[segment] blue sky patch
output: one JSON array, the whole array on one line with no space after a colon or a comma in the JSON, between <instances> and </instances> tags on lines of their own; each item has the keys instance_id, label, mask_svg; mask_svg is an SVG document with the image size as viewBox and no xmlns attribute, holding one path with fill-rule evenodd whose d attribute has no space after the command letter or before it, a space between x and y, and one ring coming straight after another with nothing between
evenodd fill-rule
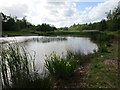
<instances>
[{"instance_id":1,"label":"blue sky patch","mask_svg":"<svg viewBox=\"0 0 120 90\"><path fill-rule=\"evenodd\" d=\"M102 2L75 2L77 10L82 11L86 10L84 9L88 7L93 7L99 4L100 3Z\"/></svg>"}]
</instances>

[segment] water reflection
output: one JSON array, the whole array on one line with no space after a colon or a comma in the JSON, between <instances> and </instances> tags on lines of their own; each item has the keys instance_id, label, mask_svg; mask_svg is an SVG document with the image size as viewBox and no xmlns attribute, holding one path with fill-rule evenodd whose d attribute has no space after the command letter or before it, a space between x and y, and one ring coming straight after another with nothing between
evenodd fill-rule
<instances>
[{"instance_id":1,"label":"water reflection","mask_svg":"<svg viewBox=\"0 0 120 90\"><path fill-rule=\"evenodd\" d=\"M35 61L36 67L39 71L39 73L43 73L44 71L44 67L45 69L44 64L45 54L48 54L48 56L51 52L56 51L60 56L64 51L64 55L68 54L67 53L67 50L74 53L75 51L75 53L79 52L83 54L86 54L93 53L95 49L96 50L98 49L96 44L91 41L90 38L82 37L62 37L58 36L56 37L40 36L28 36L28 37L23 36L21 37L15 37L9 38L5 39L7 38L1 38L5 41L9 41L12 42L12 40L16 40L21 45L25 47L28 53L29 52L33 57L35 53L35 55L36 63Z\"/></svg>"},{"instance_id":2,"label":"water reflection","mask_svg":"<svg viewBox=\"0 0 120 90\"><path fill-rule=\"evenodd\" d=\"M33 42L46 43L57 41L63 41L68 39L64 37L55 37L57 38L53 37L40 37L42 38L37 37L37 38L28 39L24 41L24 43L27 42Z\"/></svg>"}]
</instances>

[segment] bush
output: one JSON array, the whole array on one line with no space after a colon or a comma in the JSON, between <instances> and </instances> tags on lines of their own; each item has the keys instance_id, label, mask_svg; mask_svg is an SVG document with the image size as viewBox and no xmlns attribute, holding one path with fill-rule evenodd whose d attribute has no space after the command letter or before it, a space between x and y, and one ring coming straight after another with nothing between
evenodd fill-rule
<instances>
[{"instance_id":1,"label":"bush","mask_svg":"<svg viewBox=\"0 0 120 90\"><path fill-rule=\"evenodd\" d=\"M58 79L67 79L73 75L74 71L75 70L77 66L77 62L79 61L75 60L74 61L74 56L70 56L64 57L60 55L56 55L56 53L54 52L52 53L48 56L46 54L45 66L48 70L51 76L52 76Z\"/></svg>"}]
</instances>

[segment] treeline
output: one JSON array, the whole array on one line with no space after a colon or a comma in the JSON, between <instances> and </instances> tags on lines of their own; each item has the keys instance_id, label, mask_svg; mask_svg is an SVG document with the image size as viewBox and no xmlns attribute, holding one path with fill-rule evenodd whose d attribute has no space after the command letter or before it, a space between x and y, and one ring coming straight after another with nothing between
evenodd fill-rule
<instances>
[{"instance_id":1,"label":"treeline","mask_svg":"<svg viewBox=\"0 0 120 90\"><path fill-rule=\"evenodd\" d=\"M44 23L40 25L38 25L36 26L36 30L39 31L53 31L58 29L54 26L50 26L49 24Z\"/></svg>"},{"instance_id":2,"label":"treeline","mask_svg":"<svg viewBox=\"0 0 120 90\"><path fill-rule=\"evenodd\" d=\"M23 17L21 20L16 17L8 16L2 13L0 13L0 15L2 18L2 25L3 31L19 31L23 29L27 30L30 31L28 30L40 31L44 32L47 31L62 30L64 31L65 29L65 31L70 30L98 30L102 31L106 30L113 31L120 30L120 6L118 5L119 6L112 11L110 10L107 15L106 18L108 19L104 19L99 22L82 24L75 24L69 27L57 28L54 26L44 23L40 25L39 24L35 26L35 25L32 24L26 20L26 17Z\"/></svg>"},{"instance_id":3,"label":"treeline","mask_svg":"<svg viewBox=\"0 0 120 90\"><path fill-rule=\"evenodd\" d=\"M69 27L69 30L98 30L99 28L98 29L99 23L92 23L94 24L90 23L89 24L85 23L87 24L75 24Z\"/></svg>"},{"instance_id":4,"label":"treeline","mask_svg":"<svg viewBox=\"0 0 120 90\"><path fill-rule=\"evenodd\" d=\"M23 17L21 20L16 17L8 16L3 13L0 13L0 14L2 18L2 27L3 31L13 31L17 30L18 31L22 29L30 29L33 25L26 20L26 17Z\"/></svg>"},{"instance_id":5,"label":"treeline","mask_svg":"<svg viewBox=\"0 0 120 90\"><path fill-rule=\"evenodd\" d=\"M0 13L0 15L2 18L2 30L5 31L18 31L19 33L19 31L24 29L30 31L28 30L41 31L52 31L56 30L56 27L52 26L48 24L44 23L40 25L36 25L36 26L27 21L26 17L21 18L23 19L19 19L16 17L8 16L3 13Z\"/></svg>"},{"instance_id":6,"label":"treeline","mask_svg":"<svg viewBox=\"0 0 120 90\"><path fill-rule=\"evenodd\" d=\"M119 6L112 11L110 10L107 15L106 17L107 19L106 20L104 19L99 22L92 23L86 24L88 23L84 24L75 24L69 27L68 29L67 27L61 28L58 29L62 30L98 30L102 31L106 30L113 31L120 30L120 6L118 5Z\"/></svg>"},{"instance_id":7,"label":"treeline","mask_svg":"<svg viewBox=\"0 0 120 90\"><path fill-rule=\"evenodd\" d=\"M119 6L112 11L110 10L107 15L107 20L103 19L100 23L99 21L99 30L104 31L104 30L115 31L120 30L120 6Z\"/></svg>"}]
</instances>

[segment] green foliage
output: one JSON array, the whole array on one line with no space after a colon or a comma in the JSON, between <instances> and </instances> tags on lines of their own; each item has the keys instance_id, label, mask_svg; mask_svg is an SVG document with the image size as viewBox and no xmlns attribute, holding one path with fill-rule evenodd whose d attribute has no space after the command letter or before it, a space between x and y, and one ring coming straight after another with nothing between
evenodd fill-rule
<instances>
[{"instance_id":1,"label":"green foliage","mask_svg":"<svg viewBox=\"0 0 120 90\"><path fill-rule=\"evenodd\" d=\"M115 8L112 12L111 9L107 15L108 23L107 22L108 26L108 30L113 31L120 30L120 23L119 25L120 21L120 9L119 4L117 8Z\"/></svg>"},{"instance_id":2,"label":"green foliage","mask_svg":"<svg viewBox=\"0 0 120 90\"><path fill-rule=\"evenodd\" d=\"M93 58L95 56L96 52L96 50L93 55L93 53L85 55L86 54L81 53L81 51L77 52L70 52L70 51L66 54L69 56L74 56L74 59L79 61L79 63L80 65L85 64L90 62L91 58Z\"/></svg>"},{"instance_id":3,"label":"green foliage","mask_svg":"<svg viewBox=\"0 0 120 90\"><path fill-rule=\"evenodd\" d=\"M107 47L107 45L105 44L100 44L99 49L98 49L100 53L103 53L108 52Z\"/></svg>"},{"instance_id":4,"label":"green foliage","mask_svg":"<svg viewBox=\"0 0 120 90\"><path fill-rule=\"evenodd\" d=\"M56 30L56 27L52 26L48 25L50 24L45 24L43 23L42 25L38 25L36 28L37 31L41 31L45 32L48 31L52 31Z\"/></svg>"},{"instance_id":5,"label":"green foliage","mask_svg":"<svg viewBox=\"0 0 120 90\"><path fill-rule=\"evenodd\" d=\"M96 35L94 35L90 38L99 44L99 49L97 50L101 53L105 53L108 52L107 47L111 46L110 41L111 40L115 39L115 35L104 33L102 32Z\"/></svg>"},{"instance_id":6,"label":"green foliage","mask_svg":"<svg viewBox=\"0 0 120 90\"><path fill-rule=\"evenodd\" d=\"M116 65L114 65L111 63L112 64L106 63L105 63L108 59L108 61L111 60L112 62L112 59L117 57L118 51L117 53L118 45L116 44L112 44L114 45L110 47L106 47L109 52L110 50L110 53L99 53L98 51L98 55L92 59L92 61L89 68L89 72L88 70L89 74L87 76L87 82L88 82L90 86L88 87L93 88L118 88L119 83L118 80L119 82L118 72L116 70Z\"/></svg>"},{"instance_id":7,"label":"green foliage","mask_svg":"<svg viewBox=\"0 0 120 90\"><path fill-rule=\"evenodd\" d=\"M115 36L111 34L107 35L109 34L105 33L101 32L102 33L97 33L96 35L92 35L91 38L91 39L100 44L104 44L107 43L107 45L110 40L115 38Z\"/></svg>"},{"instance_id":8,"label":"green foliage","mask_svg":"<svg viewBox=\"0 0 120 90\"><path fill-rule=\"evenodd\" d=\"M2 58L1 61L2 75L3 83L2 83L4 88L48 88L52 87L51 79L48 77L46 77L42 79L40 77L36 77L35 73L36 73L37 69L36 71L34 63L35 60L26 52L25 48L22 47L17 44L9 44L5 47L7 48L3 48L1 54Z\"/></svg>"},{"instance_id":9,"label":"green foliage","mask_svg":"<svg viewBox=\"0 0 120 90\"><path fill-rule=\"evenodd\" d=\"M2 18L2 28L3 32L8 31L14 31L21 32L21 30L27 30L28 34L30 31L36 32L34 31L43 31L44 32L49 31L53 31L57 29L57 28L48 24L43 23L42 25L36 25L38 26L33 25L29 22L27 21L26 17L21 18L23 19L19 19L16 17L8 16L2 13L0 13L0 15Z\"/></svg>"},{"instance_id":10,"label":"green foliage","mask_svg":"<svg viewBox=\"0 0 120 90\"><path fill-rule=\"evenodd\" d=\"M33 29L30 27L34 27L34 25L33 25L26 20L26 17L22 17L24 18L22 19L21 20L16 17L8 16L2 13L0 13L0 15L2 18L2 25L3 31L17 31L23 29Z\"/></svg>"},{"instance_id":11,"label":"green foliage","mask_svg":"<svg viewBox=\"0 0 120 90\"><path fill-rule=\"evenodd\" d=\"M99 28L99 23L92 23L86 24L88 23L84 24L75 24L69 27L68 29L71 30L79 30L77 31L86 30L98 30Z\"/></svg>"},{"instance_id":12,"label":"green foliage","mask_svg":"<svg viewBox=\"0 0 120 90\"><path fill-rule=\"evenodd\" d=\"M105 20L103 19L99 24L99 30L102 31L106 30L107 29L107 25Z\"/></svg>"},{"instance_id":13,"label":"green foliage","mask_svg":"<svg viewBox=\"0 0 120 90\"><path fill-rule=\"evenodd\" d=\"M45 65L49 72L52 76L58 79L68 79L73 75L75 68L76 70L77 64L77 60L74 60L74 56L67 56L66 58L61 56L62 55L58 55L58 57L55 52L51 53L51 55L47 56L46 55Z\"/></svg>"}]
</instances>

